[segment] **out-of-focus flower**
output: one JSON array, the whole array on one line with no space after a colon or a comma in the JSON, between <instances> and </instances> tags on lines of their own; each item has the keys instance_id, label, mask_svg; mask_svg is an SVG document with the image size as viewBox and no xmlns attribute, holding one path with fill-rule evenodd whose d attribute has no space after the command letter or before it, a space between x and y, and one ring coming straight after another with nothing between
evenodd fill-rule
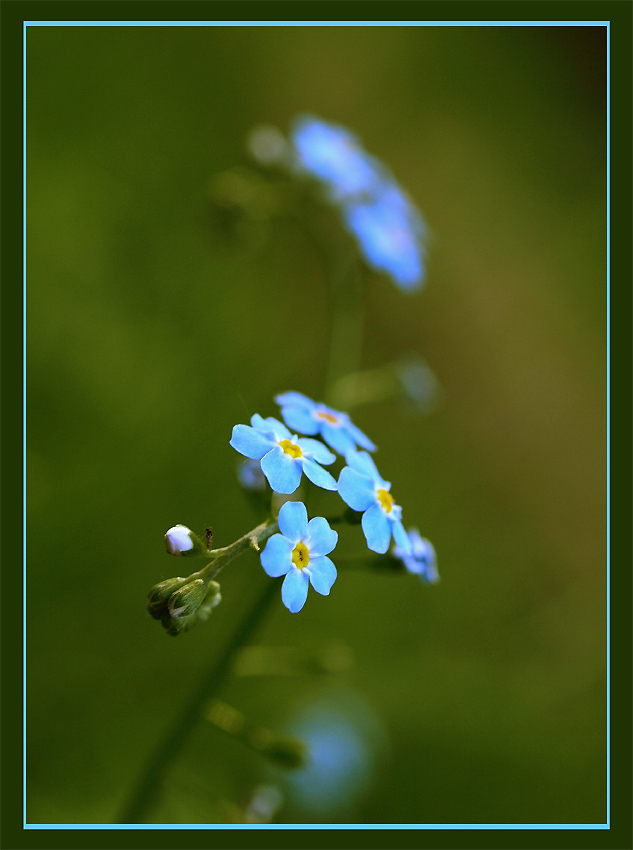
<instances>
[{"instance_id":1,"label":"out-of-focus flower","mask_svg":"<svg viewBox=\"0 0 633 850\"><path fill-rule=\"evenodd\" d=\"M424 281L425 244L427 228L421 215L385 165L365 151L357 137L347 129L312 116L302 116L295 121L291 134L296 170L319 181L324 188L329 201L339 209L346 227L357 240L361 254L370 267L389 276L402 291L412 291L420 287Z\"/></svg>"},{"instance_id":2,"label":"out-of-focus flower","mask_svg":"<svg viewBox=\"0 0 633 850\"><path fill-rule=\"evenodd\" d=\"M237 476L240 483L246 490L256 491L260 492L266 489L266 479L261 469L260 463L255 460L247 459L240 462L237 469Z\"/></svg>"},{"instance_id":3,"label":"out-of-focus flower","mask_svg":"<svg viewBox=\"0 0 633 850\"><path fill-rule=\"evenodd\" d=\"M439 579L435 549L428 539L422 537L416 528L411 528L408 533L411 552L407 552L397 544L394 548L394 555L402 561L409 572L418 575L424 583L437 583Z\"/></svg>"},{"instance_id":4,"label":"out-of-focus flower","mask_svg":"<svg viewBox=\"0 0 633 850\"><path fill-rule=\"evenodd\" d=\"M424 248L425 226L418 212L398 188L392 185L370 202L348 204L344 211L345 222L358 241L362 253L369 266L391 277L395 284L404 291L419 288L424 280Z\"/></svg>"},{"instance_id":5,"label":"out-of-focus flower","mask_svg":"<svg viewBox=\"0 0 633 850\"><path fill-rule=\"evenodd\" d=\"M340 473L338 491L344 501L354 510L363 512L361 523L369 549L380 554L386 553L392 539L405 551L410 551L411 544L401 521L402 508L396 504L390 492L391 484L382 479L371 456L365 452L349 452L346 456L347 465Z\"/></svg>"},{"instance_id":6,"label":"out-of-focus flower","mask_svg":"<svg viewBox=\"0 0 633 850\"><path fill-rule=\"evenodd\" d=\"M308 438L299 438L291 433L282 423L271 417L265 419L256 413L251 419L251 426L241 424L234 426L230 445L240 453L249 458L261 461L261 469L273 490L278 493L291 494L299 487L303 471L314 484L328 490L337 490L337 483L330 473L323 469L319 464L331 464L336 458L321 441Z\"/></svg>"},{"instance_id":7,"label":"out-of-focus flower","mask_svg":"<svg viewBox=\"0 0 633 850\"><path fill-rule=\"evenodd\" d=\"M383 168L379 162L366 153L356 136L344 127L326 122L313 116L302 116L295 120L291 133L291 139L294 147L297 169L320 181L325 188L331 200L338 202L367 195L373 191L383 178Z\"/></svg>"},{"instance_id":8,"label":"out-of-focus flower","mask_svg":"<svg viewBox=\"0 0 633 850\"><path fill-rule=\"evenodd\" d=\"M267 574L272 577L285 576L282 588L282 602L293 613L300 611L305 604L310 584L320 595L328 595L337 575L336 567L327 556L335 547L338 539L338 533L331 529L326 519L318 516L308 522L307 511L302 502L286 502L280 509L278 521L280 532L270 537L260 557L262 565Z\"/></svg>"},{"instance_id":9,"label":"out-of-focus flower","mask_svg":"<svg viewBox=\"0 0 633 850\"><path fill-rule=\"evenodd\" d=\"M313 401L301 393L295 392L288 392L275 397L275 401L281 406L282 415L287 425L300 433L311 435L320 434L327 443L336 451L343 455L351 450L355 450L358 445L372 452L377 448L366 435L352 423L348 414L335 410L324 405Z\"/></svg>"},{"instance_id":10,"label":"out-of-focus flower","mask_svg":"<svg viewBox=\"0 0 633 850\"><path fill-rule=\"evenodd\" d=\"M388 741L383 722L364 698L353 692L335 691L293 711L293 720L288 729L288 733L304 741L307 755L305 766L285 774L281 777L286 793L287 803L319 819L344 817L352 808L360 803L375 781L377 769L388 748Z\"/></svg>"},{"instance_id":11,"label":"out-of-focus flower","mask_svg":"<svg viewBox=\"0 0 633 850\"><path fill-rule=\"evenodd\" d=\"M256 160L265 165L271 165L282 162L288 155L288 144L281 131L272 125L260 125L253 128L250 133L248 139L248 148Z\"/></svg>"}]
</instances>

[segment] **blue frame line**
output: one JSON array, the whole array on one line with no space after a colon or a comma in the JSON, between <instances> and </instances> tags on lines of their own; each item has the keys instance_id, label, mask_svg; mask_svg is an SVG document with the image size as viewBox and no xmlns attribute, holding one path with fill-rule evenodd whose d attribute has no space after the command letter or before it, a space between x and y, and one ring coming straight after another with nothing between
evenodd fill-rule
<instances>
[{"instance_id":1,"label":"blue frame line","mask_svg":"<svg viewBox=\"0 0 633 850\"><path fill-rule=\"evenodd\" d=\"M173 27L186 26L337 26L399 26L403 25L414 26L515 26L609 26L608 21L448 21L412 21L408 20L400 21L263 21L258 21L24 21L25 26L169 26Z\"/></svg>"},{"instance_id":2,"label":"blue frame line","mask_svg":"<svg viewBox=\"0 0 633 850\"><path fill-rule=\"evenodd\" d=\"M30 829L221 829L449 829L453 830L512 829L534 830L543 829L610 829L610 635L610 351L610 60L610 21L299 21L23 21L23 376L23 447L23 739L23 829ZM297 26L307 26L461 26L605 26L607 33L607 102L606 106L607 180L607 268L607 484L607 633L606 637L607 659L607 783L607 818L604 824L570 824L554 823L536 824L514 823L492 824L265 824L258 825L238 824L51 824L26 822L26 535L26 72L26 34L28 26L128 26L224 26Z\"/></svg>"},{"instance_id":3,"label":"blue frame line","mask_svg":"<svg viewBox=\"0 0 633 850\"><path fill-rule=\"evenodd\" d=\"M606 270L607 278L607 350L606 354L607 366L607 409L606 413L607 425L607 456L606 460L607 470L607 583L606 589L607 621L606 643L607 655L607 675L606 679L607 715L607 752L606 756L607 812L607 823L610 824L610 716L610 675L611 671L610 662L610 288L611 284L610 265L610 28L607 24L607 66L606 138L607 156L606 183L607 220L606 225L607 253L607 266Z\"/></svg>"},{"instance_id":4,"label":"blue frame line","mask_svg":"<svg viewBox=\"0 0 633 850\"><path fill-rule=\"evenodd\" d=\"M23 339L22 352L23 360L22 385L23 397L22 402L23 430L22 439L23 462L22 475L23 499L23 519L22 540L23 562L23 625L22 629L23 647L23 796L23 821L26 825L26 651L26 500L26 24L23 29L23 179L23 244L22 248L23 264L23 291L22 295L23 317Z\"/></svg>"}]
</instances>

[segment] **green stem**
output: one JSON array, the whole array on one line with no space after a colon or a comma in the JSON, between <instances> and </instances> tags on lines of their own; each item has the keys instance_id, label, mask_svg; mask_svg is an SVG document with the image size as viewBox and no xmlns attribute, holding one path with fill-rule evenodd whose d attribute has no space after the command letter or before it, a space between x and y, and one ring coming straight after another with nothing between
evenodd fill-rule
<instances>
[{"instance_id":1,"label":"green stem","mask_svg":"<svg viewBox=\"0 0 633 850\"><path fill-rule=\"evenodd\" d=\"M212 561L200 570L192 574L189 579L201 578L207 580L213 580L228 563L249 549L259 550L260 544L266 541L273 534L279 530L277 522L267 520L228 546L211 552Z\"/></svg>"},{"instance_id":2,"label":"green stem","mask_svg":"<svg viewBox=\"0 0 633 850\"><path fill-rule=\"evenodd\" d=\"M158 744L148 758L137 784L117 823L144 823L148 811L154 802L160 789L163 777L179 753L183 745L192 732L199 719L204 703L218 691L230 671L232 662L237 651L247 642L263 618L273 598L278 592L278 583L267 580L262 591L242 621L237 631L190 699L177 721Z\"/></svg>"}]
</instances>

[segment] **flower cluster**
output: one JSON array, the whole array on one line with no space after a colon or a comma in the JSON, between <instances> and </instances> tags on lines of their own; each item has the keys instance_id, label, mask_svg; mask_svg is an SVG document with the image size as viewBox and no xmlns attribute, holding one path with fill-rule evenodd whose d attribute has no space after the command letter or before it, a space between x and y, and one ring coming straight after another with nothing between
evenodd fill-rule
<instances>
[{"instance_id":1,"label":"flower cluster","mask_svg":"<svg viewBox=\"0 0 633 850\"><path fill-rule=\"evenodd\" d=\"M301 482L303 473L314 485L336 492L352 510L361 514L361 526L369 549L380 554L387 554L393 538L395 545L394 554L403 560L409 571L423 575L429 581L437 581L433 548L426 540L423 548L413 533L407 534L402 523L402 509L391 494L391 484L382 478L369 451L376 451L375 445L351 420L349 415L312 400L299 392L287 392L275 397L286 425L272 417L264 418L256 413L251 419L251 425L238 424L233 429L230 445L252 462L259 461L261 472L275 494L289 495L295 493ZM338 536L323 516L308 520L307 509L301 501L285 501L279 512L279 532L270 537L261 556L262 567L271 578L285 576L282 588L282 601L291 612L296 613L304 607L310 584L320 595L328 595L337 575L336 568L328 556L336 546ZM342 456L346 462L337 481L322 465L334 463L336 456L330 449Z\"/></svg>"},{"instance_id":2,"label":"flower cluster","mask_svg":"<svg viewBox=\"0 0 633 850\"><path fill-rule=\"evenodd\" d=\"M312 116L302 116L295 121L291 134L294 169L318 181L325 191L326 198L340 210L344 223L356 240L363 257L370 267L389 276L400 289L410 291L419 288L424 280L426 226L419 212L398 184L387 167L365 151L356 136L344 128Z\"/></svg>"}]
</instances>

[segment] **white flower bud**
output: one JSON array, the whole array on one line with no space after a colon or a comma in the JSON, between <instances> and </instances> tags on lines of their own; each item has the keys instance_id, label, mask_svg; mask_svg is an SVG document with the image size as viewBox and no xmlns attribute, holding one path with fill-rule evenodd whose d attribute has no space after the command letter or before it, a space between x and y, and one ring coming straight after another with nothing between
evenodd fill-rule
<instances>
[{"instance_id":1,"label":"white flower bud","mask_svg":"<svg viewBox=\"0 0 633 850\"><path fill-rule=\"evenodd\" d=\"M190 553L194 548L195 544L193 534L190 529L183 525L179 524L169 529L165 535L165 542L166 548L169 554L178 556L183 554Z\"/></svg>"}]
</instances>

